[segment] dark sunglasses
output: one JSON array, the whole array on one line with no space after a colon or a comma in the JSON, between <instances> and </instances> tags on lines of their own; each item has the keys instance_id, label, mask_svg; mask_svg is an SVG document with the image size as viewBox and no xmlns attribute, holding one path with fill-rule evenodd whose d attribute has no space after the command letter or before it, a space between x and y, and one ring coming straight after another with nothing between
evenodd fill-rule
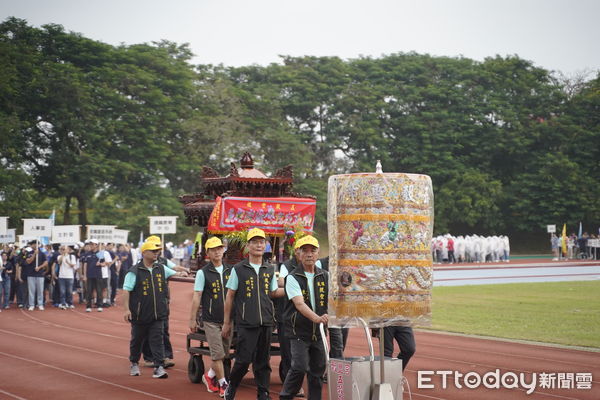
<instances>
[{"instance_id":1,"label":"dark sunglasses","mask_svg":"<svg viewBox=\"0 0 600 400\"><path fill-rule=\"evenodd\" d=\"M155 249L157 250L150 250L151 252L156 253L160 253L161 250L159 249Z\"/></svg>"}]
</instances>

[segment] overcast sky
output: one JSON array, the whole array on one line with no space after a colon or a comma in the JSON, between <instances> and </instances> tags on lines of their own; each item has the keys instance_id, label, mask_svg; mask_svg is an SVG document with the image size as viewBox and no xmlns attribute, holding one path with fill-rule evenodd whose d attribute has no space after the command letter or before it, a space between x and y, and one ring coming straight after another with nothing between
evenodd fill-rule
<instances>
[{"instance_id":1,"label":"overcast sky","mask_svg":"<svg viewBox=\"0 0 600 400\"><path fill-rule=\"evenodd\" d=\"M112 44L131 44L165 39L179 43L189 43L195 55L194 63L234 66L279 62L279 55L293 55L338 56L344 59L412 51L439 56L463 56L479 60L496 55L516 55L532 61L538 66L570 75L584 71L600 71L600 0L315 0L4 0L0 0L0 16L3 21L10 15L25 19L32 25L39 26L48 23L59 23L69 31L79 32L87 37Z\"/></svg>"}]
</instances>

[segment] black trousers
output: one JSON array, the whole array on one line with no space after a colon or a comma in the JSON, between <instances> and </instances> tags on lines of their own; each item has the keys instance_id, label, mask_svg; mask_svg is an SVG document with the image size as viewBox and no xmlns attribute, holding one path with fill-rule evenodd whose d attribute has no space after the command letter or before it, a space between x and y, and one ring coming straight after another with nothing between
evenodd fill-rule
<instances>
[{"instance_id":1,"label":"black trousers","mask_svg":"<svg viewBox=\"0 0 600 400\"><path fill-rule=\"evenodd\" d=\"M102 278L87 278L87 291L86 289L87 295L87 308L91 308L92 304L93 296L95 290L96 292L96 307L102 307Z\"/></svg>"},{"instance_id":2,"label":"black trousers","mask_svg":"<svg viewBox=\"0 0 600 400\"><path fill-rule=\"evenodd\" d=\"M290 339L292 360L291 367L285 379L282 390L280 394L280 399L291 400L300 389L305 375L307 375L308 387L308 400L320 400L322 395L323 377L326 367L325 351L322 340L314 341L305 341L298 339Z\"/></svg>"},{"instance_id":3,"label":"black trousers","mask_svg":"<svg viewBox=\"0 0 600 400\"><path fill-rule=\"evenodd\" d=\"M330 347L329 358L343 359L343 352L345 349L349 332L349 328L329 328L329 333Z\"/></svg>"},{"instance_id":4,"label":"black trousers","mask_svg":"<svg viewBox=\"0 0 600 400\"><path fill-rule=\"evenodd\" d=\"M168 318L163 321L163 336L164 354L164 358L173 359L173 351L172 346L170 341L169 328L169 323ZM142 348L143 357L145 361L153 361L153 357L151 348L148 340L144 340Z\"/></svg>"},{"instance_id":5,"label":"black trousers","mask_svg":"<svg viewBox=\"0 0 600 400\"><path fill-rule=\"evenodd\" d=\"M52 293L52 301L53 305L58 305L61 303L60 298L60 290L58 278L51 284L53 286Z\"/></svg>"},{"instance_id":6,"label":"black trousers","mask_svg":"<svg viewBox=\"0 0 600 400\"><path fill-rule=\"evenodd\" d=\"M398 343L400 350L397 358L402 360L402 368L405 369L409 361L416 351L416 344L413 331L411 327L396 326L384 327L384 357L392 357L394 346L394 339Z\"/></svg>"},{"instance_id":7,"label":"black trousers","mask_svg":"<svg viewBox=\"0 0 600 400\"><path fill-rule=\"evenodd\" d=\"M28 292L27 277L23 278L22 277L23 282L14 281L18 283L17 292L17 303L24 306L24 307L28 307L29 306L28 301Z\"/></svg>"},{"instance_id":8,"label":"black trousers","mask_svg":"<svg viewBox=\"0 0 600 400\"><path fill-rule=\"evenodd\" d=\"M284 323L278 322L277 326L278 332L278 340L279 338L281 356L280 367L281 374L285 377L287 374L291 366L291 358L290 341L287 335L285 325Z\"/></svg>"},{"instance_id":9,"label":"black trousers","mask_svg":"<svg viewBox=\"0 0 600 400\"><path fill-rule=\"evenodd\" d=\"M242 327L237 327L237 340L235 357L235 361L230 373L230 392L233 398L243 378L248 371L248 367L252 362L255 383L257 388L257 400L265 400L269 399L269 392L271 368L269 363L270 359L270 343L272 331L272 326L261 326L252 328Z\"/></svg>"},{"instance_id":10,"label":"black trousers","mask_svg":"<svg viewBox=\"0 0 600 400\"><path fill-rule=\"evenodd\" d=\"M164 366L164 355L163 332L164 320L157 320L147 324L131 324L130 354L129 359L132 363L138 363L140 359L142 350L142 345L144 341L148 341L152 354L152 359L155 367Z\"/></svg>"},{"instance_id":11,"label":"black trousers","mask_svg":"<svg viewBox=\"0 0 600 400\"><path fill-rule=\"evenodd\" d=\"M118 282L119 277L116 271L111 268L110 271L110 298L110 302L113 303L115 302L116 294L117 294Z\"/></svg>"}]
</instances>

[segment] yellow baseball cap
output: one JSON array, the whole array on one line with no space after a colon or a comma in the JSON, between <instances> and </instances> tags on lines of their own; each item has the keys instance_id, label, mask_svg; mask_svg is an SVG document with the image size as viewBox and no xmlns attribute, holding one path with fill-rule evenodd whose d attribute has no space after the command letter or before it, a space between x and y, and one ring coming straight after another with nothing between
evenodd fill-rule
<instances>
[{"instance_id":1,"label":"yellow baseball cap","mask_svg":"<svg viewBox=\"0 0 600 400\"><path fill-rule=\"evenodd\" d=\"M296 245L295 243L294 249L298 249L305 245L311 245L317 248L319 248L319 243L317 239L313 236L309 235L303 237L296 241Z\"/></svg>"},{"instance_id":2,"label":"yellow baseball cap","mask_svg":"<svg viewBox=\"0 0 600 400\"><path fill-rule=\"evenodd\" d=\"M162 246L160 244L160 242L150 241L146 240L142 245L141 250L142 254L144 251L151 250L158 250L162 249Z\"/></svg>"},{"instance_id":3,"label":"yellow baseball cap","mask_svg":"<svg viewBox=\"0 0 600 400\"><path fill-rule=\"evenodd\" d=\"M160 237L156 235L151 235L153 236L149 236L146 240L148 242L156 242L160 243L161 242L161 238Z\"/></svg>"},{"instance_id":4,"label":"yellow baseball cap","mask_svg":"<svg viewBox=\"0 0 600 400\"><path fill-rule=\"evenodd\" d=\"M247 241L250 241L252 238L257 237L265 238L266 240L266 236L264 232L264 231L258 228L254 228L250 230L249 229L247 236Z\"/></svg>"},{"instance_id":5,"label":"yellow baseball cap","mask_svg":"<svg viewBox=\"0 0 600 400\"><path fill-rule=\"evenodd\" d=\"M206 250L218 247L222 247L223 245L222 241L217 237L212 237L208 239L205 245Z\"/></svg>"}]
</instances>

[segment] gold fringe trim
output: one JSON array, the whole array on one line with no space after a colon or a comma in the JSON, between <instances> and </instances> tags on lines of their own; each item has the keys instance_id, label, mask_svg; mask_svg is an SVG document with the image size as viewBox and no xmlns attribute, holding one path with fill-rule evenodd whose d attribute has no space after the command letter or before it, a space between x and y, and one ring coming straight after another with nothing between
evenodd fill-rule
<instances>
[{"instance_id":1,"label":"gold fringe trim","mask_svg":"<svg viewBox=\"0 0 600 400\"><path fill-rule=\"evenodd\" d=\"M346 258L342 256L347 253L356 254L388 254L393 252L389 249L379 250L366 250L358 248L357 249L347 248L339 248L338 250L339 258ZM423 250L405 249L401 249L401 253L408 254L417 254L421 253L428 254ZM396 254L398 251L396 248Z\"/></svg>"},{"instance_id":2,"label":"gold fringe trim","mask_svg":"<svg viewBox=\"0 0 600 400\"><path fill-rule=\"evenodd\" d=\"M370 265L377 266L412 266L431 267L433 263L429 260L423 260L401 259L375 260L368 260L346 259L341 259L337 261L339 266L344 266L349 267Z\"/></svg>"},{"instance_id":3,"label":"gold fringe trim","mask_svg":"<svg viewBox=\"0 0 600 400\"><path fill-rule=\"evenodd\" d=\"M431 315L431 305L429 301L411 303L405 302L382 302L354 303L338 301L332 303L336 318L357 317L361 317L365 319L375 318L379 319L384 318L397 318L401 316L412 318L417 318Z\"/></svg>"},{"instance_id":4,"label":"gold fringe trim","mask_svg":"<svg viewBox=\"0 0 600 400\"><path fill-rule=\"evenodd\" d=\"M404 221L408 221L429 222L431 217L423 215L401 214L344 214L338 216L337 220L341 222L346 221L389 221L389 222L401 220Z\"/></svg>"},{"instance_id":5,"label":"gold fringe trim","mask_svg":"<svg viewBox=\"0 0 600 400\"><path fill-rule=\"evenodd\" d=\"M344 288L336 290L336 294L341 298L346 298L351 299L356 297L369 295L378 296L397 296L400 289L392 290L366 290L354 291ZM401 290L402 294L418 296L431 296L431 289L413 290L405 289L407 290Z\"/></svg>"},{"instance_id":6,"label":"gold fringe trim","mask_svg":"<svg viewBox=\"0 0 600 400\"><path fill-rule=\"evenodd\" d=\"M429 205L420 205L413 202L374 202L370 203L345 203L339 204L338 202L337 209L358 208L369 208L385 206L391 206L401 208L409 208L419 210L427 210L432 207Z\"/></svg>"}]
</instances>

